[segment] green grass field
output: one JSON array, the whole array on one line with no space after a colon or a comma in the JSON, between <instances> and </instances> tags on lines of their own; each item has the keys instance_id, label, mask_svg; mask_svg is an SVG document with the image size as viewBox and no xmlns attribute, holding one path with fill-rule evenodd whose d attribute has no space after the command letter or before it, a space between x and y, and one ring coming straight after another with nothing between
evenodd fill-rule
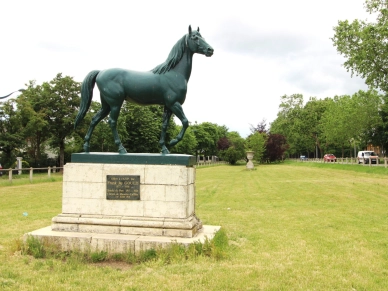
<instances>
[{"instance_id":1,"label":"green grass field","mask_svg":"<svg viewBox=\"0 0 388 291\"><path fill-rule=\"evenodd\" d=\"M112 263L91 264L73 259L38 259L12 252L16 241L26 232L50 225L52 217L61 212L61 181L9 186L0 185L0 289L7 290L235 290L388 290L388 169L350 165L339 165L304 163L288 163L273 165L259 165L252 171L247 171L244 166L218 166L197 169L197 195L196 214L206 224L221 225L229 239L228 257L220 260L204 257L193 259L178 259L168 263L157 259L138 264Z\"/></svg>"}]
</instances>

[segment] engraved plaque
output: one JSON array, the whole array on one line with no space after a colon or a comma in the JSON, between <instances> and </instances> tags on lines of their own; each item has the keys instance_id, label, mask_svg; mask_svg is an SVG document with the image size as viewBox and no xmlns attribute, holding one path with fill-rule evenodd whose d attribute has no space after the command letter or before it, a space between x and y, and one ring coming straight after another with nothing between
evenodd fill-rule
<instances>
[{"instance_id":1,"label":"engraved plaque","mask_svg":"<svg viewBox=\"0 0 388 291\"><path fill-rule=\"evenodd\" d=\"M106 196L107 200L140 200L140 175L107 175L106 190Z\"/></svg>"}]
</instances>

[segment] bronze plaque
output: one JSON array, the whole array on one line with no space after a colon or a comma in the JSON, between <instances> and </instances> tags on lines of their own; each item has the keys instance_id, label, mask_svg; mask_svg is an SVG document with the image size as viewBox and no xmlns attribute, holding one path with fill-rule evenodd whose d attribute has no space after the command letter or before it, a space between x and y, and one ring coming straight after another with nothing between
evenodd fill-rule
<instances>
[{"instance_id":1,"label":"bronze plaque","mask_svg":"<svg viewBox=\"0 0 388 291\"><path fill-rule=\"evenodd\" d=\"M107 200L140 200L140 175L107 175L107 188L106 194Z\"/></svg>"}]
</instances>

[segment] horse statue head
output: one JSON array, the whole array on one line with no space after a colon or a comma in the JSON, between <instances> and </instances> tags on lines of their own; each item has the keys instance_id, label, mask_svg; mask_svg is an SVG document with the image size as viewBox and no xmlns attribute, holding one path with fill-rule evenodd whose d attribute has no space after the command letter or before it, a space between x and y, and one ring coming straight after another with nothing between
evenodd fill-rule
<instances>
[{"instance_id":1,"label":"horse statue head","mask_svg":"<svg viewBox=\"0 0 388 291\"><path fill-rule=\"evenodd\" d=\"M185 40L186 46L187 48L194 53L204 54L207 57L213 56L214 50L204 39L201 35L200 33L199 26L196 31L192 31L191 26L190 24L189 28L189 32L186 36L186 42Z\"/></svg>"}]
</instances>

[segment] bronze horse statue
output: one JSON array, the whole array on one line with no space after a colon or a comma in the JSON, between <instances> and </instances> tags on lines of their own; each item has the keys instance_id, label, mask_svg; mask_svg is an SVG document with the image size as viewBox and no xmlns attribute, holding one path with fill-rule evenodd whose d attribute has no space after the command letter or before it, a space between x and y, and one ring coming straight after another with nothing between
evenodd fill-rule
<instances>
[{"instance_id":1,"label":"bronze horse statue","mask_svg":"<svg viewBox=\"0 0 388 291\"><path fill-rule=\"evenodd\" d=\"M214 50L201 36L199 29L192 31L191 25L187 34L180 38L171 50L166 61L148 72L140 72L116 68L99 71L91 71L85 78L82 84L81 91L81 100L80 109L75 121L75 129L83 119L90 106L92 99L94 86L96 82L100 92L101 104L101 108L93 117L89 128L85 137L83 147L85 152L88 153L90 149L90 139L95 126L110 113L109 122L113 135L115 143L118 147L119 154L123 154L127 152L122 144L118 134L116 126L121 107L125 100L140 105L164 105L164 109L161 136L159 142L163 154L169 153L165 143L165 137L167 128L171 115L174 114L179 118L182 123L182 129L176 137L169 142L169 146L174 146L182 139L189 124L181 105L185 102L187 88L187 84L191 75L193 55L195 53L203 54L208 57L212 56Z\"/></svg>"}]
</instances>

